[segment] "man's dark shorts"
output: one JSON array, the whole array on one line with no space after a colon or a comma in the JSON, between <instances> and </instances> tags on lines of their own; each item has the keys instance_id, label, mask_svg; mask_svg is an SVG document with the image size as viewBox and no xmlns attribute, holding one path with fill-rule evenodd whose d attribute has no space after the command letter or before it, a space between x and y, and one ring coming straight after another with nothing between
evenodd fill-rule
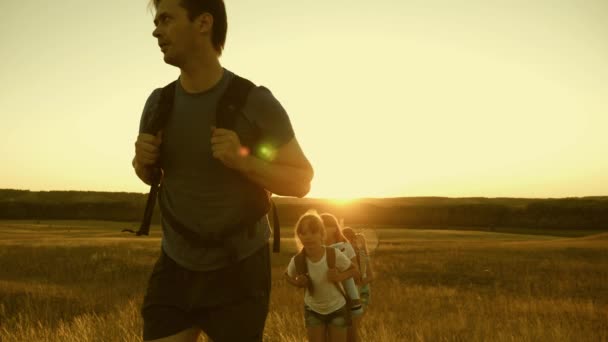
<instances>
[{"instance_id":1,"label":"man's dark shorts","mask_svg":"<svg viewBox=\"0 0 608 342\"><path fill-rule=\"evenodd\" d=\"M143 340L153 340L173 335L192 327L200 327L214 342L233 341L262 341L264 325L268 312L271 277L269 247L266 245L245 259L222 269L205 272L190 271L177 264L162 251L160 258L156 263L150 277L142 309L144 323Z\"/></svg>"}]
</instances>

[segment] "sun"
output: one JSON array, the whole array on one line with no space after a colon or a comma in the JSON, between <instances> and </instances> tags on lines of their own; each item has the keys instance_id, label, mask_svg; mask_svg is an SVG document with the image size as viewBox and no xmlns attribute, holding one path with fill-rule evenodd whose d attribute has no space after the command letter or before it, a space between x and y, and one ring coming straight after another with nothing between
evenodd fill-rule
<instances>
[{"instance_id":1,"label":"sun","mask_svg":"<svg viewBox=\"0 0 608 342\"><path fill-rule=\"evenodd\" d=\"M333 204L340 205L346 205L351 203L355 201L355 198L345 197L341 197L339 198L332 198L328 200Z\"/></svg>"}]
</instances>

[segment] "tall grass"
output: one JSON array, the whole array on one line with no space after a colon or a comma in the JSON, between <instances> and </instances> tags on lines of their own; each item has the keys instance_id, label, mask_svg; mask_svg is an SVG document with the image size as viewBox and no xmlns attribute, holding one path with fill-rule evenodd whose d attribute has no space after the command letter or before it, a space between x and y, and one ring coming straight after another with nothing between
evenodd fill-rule
<instances>
[{"instance_id":1,"label":"tall grass","mask_svg":"<svg viewBox=\"0 0 608 342\"><path fill-rule=\"evenodd\" d=\"M558 238L550 236L502 234L498 233L412 230L380 230L381 244L375 255L374 264L378 278L372 287L372 305L364 318L361 332L363 341L608 341L608 238L605 234L579 238ZM159 252L160 241L157 228L151 238L136 238L118 233L124 223L76 222L0 222L0 341L140 341L142 322L139 312L147 279ZM302 313L303 293L286 284L280 277L296 247L288 237L283 239L283 253L273 256L273 283L271 307L265 330L265 341L303 341L305 334Z\"/></svg>"}]
</instances>

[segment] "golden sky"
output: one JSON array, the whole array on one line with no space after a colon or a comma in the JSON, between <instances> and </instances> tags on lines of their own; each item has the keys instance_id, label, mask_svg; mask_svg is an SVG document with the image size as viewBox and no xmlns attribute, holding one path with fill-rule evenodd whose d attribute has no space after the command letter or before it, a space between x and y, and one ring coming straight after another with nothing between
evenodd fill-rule
<instances>
[{"instance_id":1,"label":"golden sky","mask_svg":"<svg viewBox=\"0 0 608 342\"><path fill-rule=\"evenodd\" d=\"M608 0L471 1L407 1L333 1L237 0L228 2L229 30L222 64L229 69L271 89L289 113L298 139L316 170L310 197L462 196L511 197L552 197L608 195ZM23 0L0 2L0 43L0 188L43 190L148 191L130 168L140 115L148 93L178 77L177 69L166 65L152 35L152 14L146 9L147 1L61 1Z\"/></svg>"}]
</instances>

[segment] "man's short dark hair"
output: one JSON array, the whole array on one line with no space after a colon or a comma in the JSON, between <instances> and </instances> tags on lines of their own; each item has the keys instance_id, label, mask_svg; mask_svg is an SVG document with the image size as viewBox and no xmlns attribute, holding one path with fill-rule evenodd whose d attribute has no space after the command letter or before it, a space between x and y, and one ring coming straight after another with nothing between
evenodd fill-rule
<instances>
[{"instance_id":1,"label":"man's short dark hair","mask_svg":"<svg viewBox=\"0 0 608 342\"><path fill-rule=\"evenodd\" d=\"M213 18L212 36L211 39L213 45L218 54L221 54L224 48L227 32L227 16L224 1L222 0L180 0L181 5L188 12L188 16L191 21L203 13L209 13ZM153 0L154 7L157 8L159 4L162 0Z\"/></svg>"}]
</instances>

